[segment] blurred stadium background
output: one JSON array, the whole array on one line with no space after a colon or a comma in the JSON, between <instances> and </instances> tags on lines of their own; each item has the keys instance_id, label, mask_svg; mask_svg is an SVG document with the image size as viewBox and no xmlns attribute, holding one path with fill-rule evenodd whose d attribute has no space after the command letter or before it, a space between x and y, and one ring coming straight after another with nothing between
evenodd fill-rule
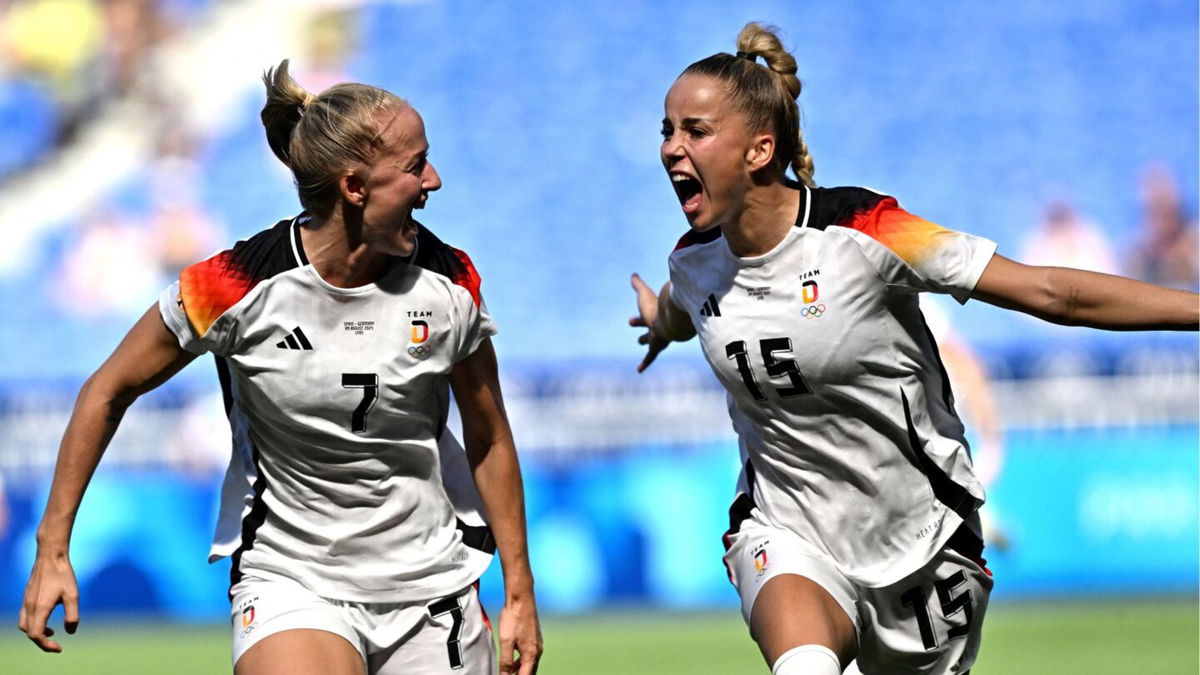
<instances>
[{"instance_id":1,"label":"blurred stadium background","mask_svg":"<svg viewBox=\"0 0 1200 675\"><path fill-rule=\"evenodd\" d=\"M425 117L434 161L446 182L422 217L442 238L472 253L502 332L495 340L525 474L532 555L550 651L543 673L760 672L718 557L738 461L721 394L693 346L674 346L649 373L638 377L630 271L661 284L667 254L686 226L657 158L662 95L687 63L729 49L748 19L778 24L800 63L805 128L821 185L861 184L896 195L915 214L999 241L1001 253L1024 261L1083 266L1195 289L1198 161L1197 5L1180 0L966 3L636 2L229 0L5 0L0 2L0 296L7 318L0 328L0 613L14 623L60 436L77 389L179 268L298 210L288 175L266 148L258 118L261 71L287 56L310 90L348 79L376 83L407 97ZM997 469L988 494L996 545L987 554L998 583L979 672L1196 672L1198 559L1197 336L1069 330L971 303L933 308L983 365L1002 432L975 431ZM226 667L226 565L204 564L228 444L211 361L204 358L131 409L85 499L71 550L83 596L84 630L61 661L44 661L14 633L0 641L0 672L114 672L108 652L145 672L210 672ZM502 595L495 565L481 591L494 612Z\"/></svg>"}]
</instances>

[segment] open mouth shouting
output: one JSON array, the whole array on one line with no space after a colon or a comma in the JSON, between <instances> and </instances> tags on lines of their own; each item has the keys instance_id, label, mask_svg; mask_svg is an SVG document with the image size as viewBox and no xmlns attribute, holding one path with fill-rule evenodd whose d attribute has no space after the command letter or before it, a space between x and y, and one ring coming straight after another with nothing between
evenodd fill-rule
<instances>
[{"instance_id":1,"label":"open mouth shouting","mask_svg":"<svg viewBox=\"0 0 1200 675\"><path fill-rule=\"evenodd\" d=\"M671 172L670 177L675 191L685 214L692 215L699 209L703 200L702 185L698 179L690 175L680 172Z\"/></svg>"}]
</instances>

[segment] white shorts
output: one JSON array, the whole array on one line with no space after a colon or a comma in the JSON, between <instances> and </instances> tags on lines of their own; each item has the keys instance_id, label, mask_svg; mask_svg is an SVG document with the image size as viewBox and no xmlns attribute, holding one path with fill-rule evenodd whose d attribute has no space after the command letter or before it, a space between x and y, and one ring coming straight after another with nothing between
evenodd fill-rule
<instances>
[{"instance_id":1,"label":"white shorts","mask_svg":"<svg viewBox=\"0 0 1200 675\"><path fill-rule=\"evenodd\" d=\"M246 575L231 589L232 605L233 664L255 644L270 635L293 629L313 629L327 631L343 637L360 653L369 675L491 675L496 667L490 624L481 606L474 586L440 600L411 603L355 603L320 597L293 580L272 577L267 579Z\"/></svg>"},{"instance_id":2,"label":"white shorts","mask_svg":"<svg viewBox=\"0 0 1200 675\"><path fill-rule=\"evenodd\" d=\"M994 580L984 566L948 546L922 568L894 584L878 589L857 585L840 572L830 557L788 530L765 523L756 507L735 532L727 533L724 562L742 601L742 613L748 625L757 593L769 579L782 574L796 574L810 579L830 593L854 624L859 638L857 665L864 675L883 673L961 674L969 671L978 653L984 615Z\"/></svg>"}]
</instances>

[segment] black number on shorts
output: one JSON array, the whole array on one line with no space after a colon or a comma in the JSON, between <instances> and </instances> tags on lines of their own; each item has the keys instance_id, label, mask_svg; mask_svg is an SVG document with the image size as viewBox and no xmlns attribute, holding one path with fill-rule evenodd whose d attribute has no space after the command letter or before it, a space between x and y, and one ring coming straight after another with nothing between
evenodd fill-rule
<instances>
[{"instance_id":1,"label":"black number on shorts","mask_svg":"<svg viewBox=\"0 0 1200 675\"><path fill-rule=\"evenodd\" d=\"M973 617L972 606L972 597L969 590L955 597L951 597L950 593L956 588L966 582L966 577L961 569L948 578L935 582L935 588L942 607L943 614L947 619L962 610L965 623L951 627L947 633L948 639L953 640L968 636Z\"/></svg>"},{"instance_id":2,"label":"black number on shorts","mask_svg":"<svg viewBox=\"0 0 1200 675\"><path fill-rule=\"evenodd\" d=\"M900 596L901 604L906 607L911 607L916 617L922 642L927 651L937 648L937 639L933 629L932 622L927 604L927 598L924 588L920 586L915 586Z\"/></svg>"},{"instance_id":3,"label":"black number on shorts","mask_svg":"<svg viewBox=\"0 0 1200 675\"><path fill-rule=\"evenodd\" d=\"M780 397L787 398L812 394L812 390L807 384L795 360L777 358L776 353L793 351L791 338L781 337L760 340L760 349L768 378L774 379L786 376L791 386L777 387L776 391ZM726 358L735 360L742 379L747 389L755 400L765 401L767 397L757 382L751 366L745 341L733 341L726 345Z\"/></svg>"},{"instance_id":4,"label":"black number on shorts","mask_svg":"<svg viewBox=\"0 0 1200 675\"><path fill-rule=\"evenodd\" d=\"M946 634L949 640L961 639L969 634L973 617L972 604L972 596L969 590L955 596L950 595L953 590L966 582L965 574L961 569L947 578L933 583L942 609L943 615L947 620L959 612L963 612L964 620L963 624L951 626ZM932 650L938 646L937 636L934 631L928 605L928 597L923 586L915 586L900 596L901 605L912 608L917 621L921 639L926 650Z\"/></svg>"},{"instance_id":5,"label":"black number on shorts","mask_svg":"<svg viewBox=\"0 0 1200 675\"><path fill-rule=\"evenodd\" d=\"M455 597L448 597L429 606L430 616L435 618L450 613L452 623L447 641L447 650L451 669L461 669L463 665L462 653L460 643L460 634L463 622L463 612Z\"/></svg>"},{"instance_id":6,"label":"black number on shorts","mask_svg":"<svg viewBox=\"0 0 1200 675\"><path fill-rule=\"evenodd\" d=\"M351 423L351 432L360 434L365 432L366 426L366 419L377 398L378 386L378 378L376 374L346 373L342 375L342 387L347 388L363 388L363 398L352 414Z\"/></svg>"}]
</instances>

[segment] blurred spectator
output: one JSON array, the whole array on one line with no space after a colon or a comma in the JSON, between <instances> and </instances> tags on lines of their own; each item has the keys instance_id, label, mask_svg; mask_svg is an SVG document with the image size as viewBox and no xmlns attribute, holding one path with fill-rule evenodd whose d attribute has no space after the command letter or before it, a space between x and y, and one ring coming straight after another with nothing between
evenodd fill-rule
<instances>
[{"instance_id":1,"label":"blurred spectator","mask_svg":"<svg viewBox=\"0 0 1200 675\"><path fill-rule=\"evenodd\" d=\"M127 318L139 316L157 297L158 290L165 283L155 266L145 264L147 260L153 260L156 254L154 237L144 224L108 205L89 211L88 219L82 224L77 240L68 249L57 277L56 300L69 313L90 317L116 317Z\"/></svg>"},{"instance_id":2,"label":"blurred spectator","mask_svg":"<svg viewBox=\"0 0 1200 675\"><path fill-rule=\"evenodd\" d=\"M1025 239L1020 256L1020 262L1032 265L1071 267L1112 274L1117 273L1118 268L1109 242L1096 224L1082 216L1066 201L1053 201L1048 205L1041 221Z\"/></svg>"},{"instance_id":3,"label":"blurred spectator","mask_svg":"<svg viewBox=\"0 0 1200 675\"><path fill-rule=\"evenodd\" d=\"M202 182L202 173L193 138L177 126L163 128L157 153L148 170L151 196L150 231L153 238L157 261L164 278L175 279L183 268L215 253L226 238L224 230L207 208L198 190Z\"/></svg>"},{"instance_id":4,"label":"blurred spectator","mask_svg":"<svg viewBox=\"0 0 1200 675\"><path fill-rule=\"evenodd\" d=\"M95 0L14 0L0 19L0 29L7 56L14 70L49 86L61 111L56 139L60 144L72 135L82 111L94 96L93 83L86 70L96 58L102 42L104 29L101 8Z\"/></svg>"},{"instance_id":5,"label":"blurred spectator","mask_svg":"<svg viewBox=\"0 0 1200 675\"><path fill-rule=\"evenodd\" d=\"M1186 215L1178 185L1170 169L1165 164L1157 163L1144 168L1138 188L1142 211L1139 237L1128 263L1128 274L1142 280L1173 287L1195 289L1198 285L1198 241L1196 221Z\"/></svg>"}]
</instances>

